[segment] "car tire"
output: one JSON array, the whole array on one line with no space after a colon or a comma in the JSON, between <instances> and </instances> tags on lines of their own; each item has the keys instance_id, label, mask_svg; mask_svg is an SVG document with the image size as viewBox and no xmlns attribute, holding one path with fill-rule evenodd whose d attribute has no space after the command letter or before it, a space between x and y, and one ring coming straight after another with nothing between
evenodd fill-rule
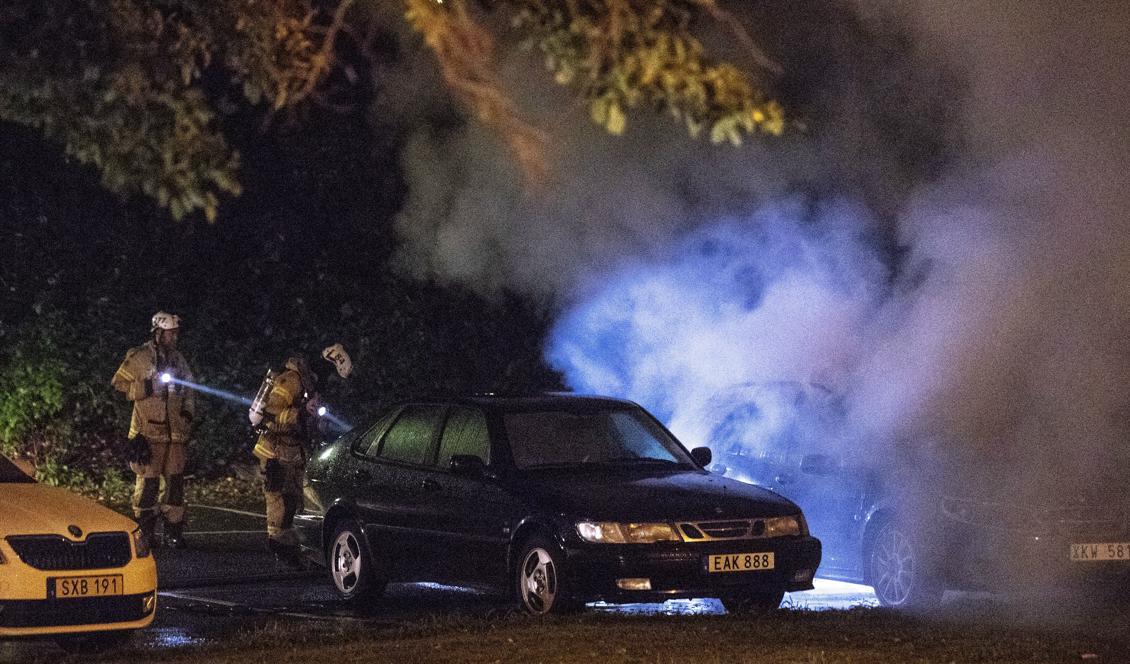
<instances>
[{"instance_id":1,"label":"car tire","mask_svg":"<svg viewBox=\"0 0 1130 664\"><path fill-rule=\"evenodd\" d=\"M754 616L767 614L779 608L785 594L783 589L772 591L759 591L737 596L730 596L721 598L721 602L728 613Z\"/></svg>"},{"instance_id":2,"label":"car tire","mask_svg":"<svg viewBox=\"0 0 1130 664\"><path fill-rule=\"evenodd\" d=\"M914 531L895 521L888 521L880 527L867 552L868 578L881 605L889 608L913 610L929 610L939 606L944 589L932 573L927 551Z\"/></svg>"},{"instance_id":3,"label":"car tire","mask_svg":"<svg viewBox=\"0 0 1130 664\"><path fill-rule=\"evenodd\" d=\"M367 602L379 598L387 585L387 572L383 564L374 554L359 524L351 519L345 519L337 524L332 535L327 544L326 559L331 580L339 597L348 602Z\"/></svg>"},{"instance_id":4,"label":"car tire","mask_svg":"<svg viewBox=\"0 0 1130 664\"><path fill-rule=\"evenodd\" d=\"M62 649L71 654L88 655L98 654L126 646L133 637L133 631L125 630L70 635L57 638L56 642Z\"/></svg>"},{"instance_id":5,"label":"car tire","mask_svg":"<svg viewBox=\"0 0 1130 664\"><path fill-rule=\"evenodd\" d=\"M567 578L563 568L564 555L560 548L548 538L541 536L534 536L527 540L518 550L515 568L515 592L521 609L526 613L532 615L561 614L578 610L581 604L570 597Z\"/></svg>"}]
</instances>

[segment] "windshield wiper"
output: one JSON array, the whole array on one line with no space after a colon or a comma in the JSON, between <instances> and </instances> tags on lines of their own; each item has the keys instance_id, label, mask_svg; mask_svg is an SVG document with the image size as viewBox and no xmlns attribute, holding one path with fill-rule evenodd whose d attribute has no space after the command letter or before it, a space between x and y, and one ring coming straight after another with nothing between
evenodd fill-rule
<instances>
[{"instance_id":1,"label":"windshield wiper","mask_svg":"<svg viewBox=\"0 0 1130 664\"><path fill-rule=\"evenodd\" d=\"M625 457L623 458L616 458L604 460L597 463L612 465L654 465L656 464L668 466L672 465L677 466L682 466L683 464L676 460L652 458L648 457Z\"/></svg>"}]
</instances>

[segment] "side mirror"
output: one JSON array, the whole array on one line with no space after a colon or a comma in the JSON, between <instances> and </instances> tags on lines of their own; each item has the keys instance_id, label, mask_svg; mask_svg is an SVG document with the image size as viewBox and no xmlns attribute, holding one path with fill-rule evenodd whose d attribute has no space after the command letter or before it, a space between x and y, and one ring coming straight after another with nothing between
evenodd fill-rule
<instances>
[{"instance_id":1,"label":"side mirror","mask_svg":"<svg viewBox=\"0 0 1130 664\"><path fill-rule=\"evenodd\" d=\"M486 467L483 461L480 457L473 455L458 454L452 456L449 463L449 469L452 474L465 477L477 478L486 475Z\"/></svg>"},{"instance_id":2,"label":"side mirror","mask_svg":"<svg viewBox=\"0 0 1130 664\"><path fill-rule=\"evenodd\" d=\"M700 467L704 468L712 462L712 452L710 448L706 447L698 447L691 450L690 453L692 458Z\"/></svg>"},{"instance_id":3,"label":"side mirror","mask_svg":"<svg viewBox=\"0 0 1130 664\"><path fill-rule=\"evenodd\" d=\"M838 464L834 456L823 454L811 454L803 456L801 464L801 472L807 474L822 476L832 475L836 473L838 469Z\"/></svg>"}]
</instances>

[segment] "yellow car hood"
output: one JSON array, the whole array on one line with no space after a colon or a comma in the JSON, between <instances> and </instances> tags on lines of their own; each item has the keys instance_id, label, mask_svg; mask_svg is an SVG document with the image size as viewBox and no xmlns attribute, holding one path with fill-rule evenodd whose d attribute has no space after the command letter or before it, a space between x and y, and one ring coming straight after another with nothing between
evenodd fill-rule
<instances>
[{"instance_id":1,"label":"yellow car hood","mask_svg":"<svg viewBox=\"0 0 1130 664\"><path fill-rule=\"evenodd\" d=\"M64 489L41 484L23 483L0 483L0 537L25 534L58 534L71 539L75 539L68 531L68 526L74 525L82 529L84 537L91 532L124 531L129 532L138 527L132 520L93 501Z\"/></svg>"}]
</instances>

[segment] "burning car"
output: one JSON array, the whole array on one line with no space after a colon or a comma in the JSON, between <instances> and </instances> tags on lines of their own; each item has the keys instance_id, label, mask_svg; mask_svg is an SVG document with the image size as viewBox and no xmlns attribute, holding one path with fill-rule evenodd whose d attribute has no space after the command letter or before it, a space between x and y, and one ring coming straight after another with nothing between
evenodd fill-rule
<instances>
[{"instance_id":1,"label":"burning car","mask_svg":"<svg viewBox=\"0 0 1130 664\"><path fill-rule=\"evenodd\" d=\"M61 488L38 484L8 459L0 455L0 638L21 637L52 637L65 647L80 650L99 650L124 642L134 630L148 626L155 616L157 569L134 521L111 510Z\"/></svg>"},{"instance_id":2,"label":"burning car","mask_svg":"<svg viewBox=\"0 0 1130 664\"><path fill-rule=\"evenodd\" d=\"M829 391L818 386L784 382L740 385L709 402L697 430L694 415L679 423L715 446L715 471L766 488L790 498L804 509L813 534L824 542L822 577L870 584L882 605L900 608L928 608L938 603L945 590L986 590L1083 585L1126 584L1130 579L1130 509L1124 492L1093 490L1104 483L1096 481L1065 499L1062 477L1049 480L1057 487L1040 489L1022 470L1022 461L996 452L967 450L961 457L952 449L912 442L870 445L843 440L841 404Z\"/></svg>"},{"instance_id":3,"label":"burning car","mask_svg":"<svg viewBox=\"0 0 1130 664\"><path fill-rule=\"evenodd\" d=\"M702 468L710 461L710 449L686 450L655 418L635 403L599 397L546 395L525 398L489 396L407 402L322 449L308 467L307 514L295 520L308 548L327 564L336 591L347 600L378 596L390 579L487 584L509 589L524 610L535 615L557 612L589 600L654 601L683 597L719 597L730 611L776 609L786 591L809 589L820 560L820 541L810 536L800 508L770 491L711 474Z\"/></svg>"}]
</instances>

